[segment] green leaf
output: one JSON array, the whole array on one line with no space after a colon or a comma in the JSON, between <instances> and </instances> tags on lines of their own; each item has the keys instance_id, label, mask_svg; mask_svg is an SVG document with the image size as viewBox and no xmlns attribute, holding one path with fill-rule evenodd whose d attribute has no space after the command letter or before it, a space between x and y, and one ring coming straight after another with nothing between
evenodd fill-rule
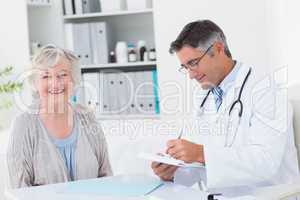
<instances>
[{"instance_id":1,"label":"green leaf","mask_svg":"<svg viewBox=\"0 0 300 200\"><path fill-rule=\"evenodd\" d=\"M12 66L8 66L6 67L2 70L0 70L0 77L5 76L7 76L11 74L13 69L13 67Z\"/></svg>"},{"instance_id":2,"label":"green leaf","mask_svg":"<svg viewBox=\"0 0 300 200\"><path fill-rule=\"evenodd\" d=\"M0 82L0 94L6 94L16 92L20 90L22 88L23 84L15 81L10 80L3 83ZM12 74L13 68L12 66L8 66L1 70L0 68L0 78L3 77L8 76ZM13 103L9 100L1 99L0 97L0 110L3 109L7 109L13 105Z\"/></svg>"}]
</instances>

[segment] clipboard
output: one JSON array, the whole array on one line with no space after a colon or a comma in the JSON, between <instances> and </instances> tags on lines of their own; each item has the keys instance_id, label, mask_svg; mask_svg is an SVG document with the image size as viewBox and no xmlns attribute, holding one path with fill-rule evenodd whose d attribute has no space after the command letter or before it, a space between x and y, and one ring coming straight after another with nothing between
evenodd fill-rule
<instances>
[{"instance_id":1,"label":"clipboard","mask_svg":"<svg viewBox=\"0 0 300 200\"><path fill-rule=\"evenodd\" d=\"M167 154L163 153L152 154L150 153L145 153L141 152L143 153L138 154L138 157L142 159L153 161L166 164L172 165L180 167L186 167L201 168L205 167L205 165L201 163L196 162L190 163L185 163L184 161L176 159Z\"/></svg>"}]
</instances>

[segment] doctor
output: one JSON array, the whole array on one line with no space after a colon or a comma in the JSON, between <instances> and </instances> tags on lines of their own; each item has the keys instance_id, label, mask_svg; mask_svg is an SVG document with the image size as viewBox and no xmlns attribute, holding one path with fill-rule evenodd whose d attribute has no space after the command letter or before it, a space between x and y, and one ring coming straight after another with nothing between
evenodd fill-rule
<instances>
[{"instance_id":1,"label":"doctor","mask_svg":"<svg viewBox=\"0 0 300 200\"><path fill-rule=\"evenodd\" d=\"M176 139L168 141L166 152L175 158L188 162L200 162L206 166L200 169L182 168L155 162L152 163L152 169L161 179L190 186L199 181L210 190L225 188L236 188L231 192L237 194L237 188L248 190L257 187L290 182L299 172L297 164L296 148L294 143L290 108L285 98L278 95L279 90L275 90L273 82L269 79L257 81L255 70L251 67L233 59L227 44L223 31L213 22L209 20L201 20L187 24L183 29L175 41L171 43L170 53L175 53L181 63L180 71L189 75L190 79L196 80L203 90L204 94L197 106L197 123L206 125L207 133L202 126L197 142L185 139Z\"/></svg>"}]
</instances>

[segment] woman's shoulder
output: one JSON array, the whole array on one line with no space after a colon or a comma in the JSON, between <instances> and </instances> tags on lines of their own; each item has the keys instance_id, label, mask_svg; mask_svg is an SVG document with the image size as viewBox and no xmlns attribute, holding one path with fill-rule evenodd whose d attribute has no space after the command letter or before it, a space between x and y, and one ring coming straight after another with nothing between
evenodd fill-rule
<instances>
[{"instance_id":1,"label":"woman's shoulder","mask_svg":"<svg viewBox=\"0 0 300 200\"><path fill-rule=\"evenodd\" d=\"M32 138L35 134L36 130L34 127L38 120L36 115L26 111L27 112L23 112L16 115L11 125L10 130L10 136L11 140L16 141L14 142L19 141L20 143L24 143L22 141L26 138Z\"/></svg>"},{"instance_id":2,"label":"woman's shoulder","mask_svg":"<svg viewBox=\"0 0 300 200\"><path fill-rule=\"evenodd\" d=\"M18 113L15 117L12 124L13 124L13 126L17 125L22 126L28 126L32 123L36 122L37 118L37 114L28 112L29 111L23 111L25 112Z\"/></svg>"},{"instance_id":3,"label":"woman's shoulder","mask_svg":"<svg viewBox=\"0 0 300 200\"><path fill-rule=\"evenodd\" d=\"M80 119L83 118L86 120L91 121L89 120L94 120L95 118L95 112L92 108L85 106L81 104L77 104L73 105L73 108L76 114L78 115Z\"/></svg>"},{"instance_id":4,"label":"woman's shoulder","mask_svg":"<svg viewBox=\"0 0 300 200\"><path fill-rule=\"evenodd\" d=\"M14 119L13 124L19 124L28 125L37 121L39 107L38 103L32 103L27 107L23 109L15 115Z\"/></svg>"}]
</instances>

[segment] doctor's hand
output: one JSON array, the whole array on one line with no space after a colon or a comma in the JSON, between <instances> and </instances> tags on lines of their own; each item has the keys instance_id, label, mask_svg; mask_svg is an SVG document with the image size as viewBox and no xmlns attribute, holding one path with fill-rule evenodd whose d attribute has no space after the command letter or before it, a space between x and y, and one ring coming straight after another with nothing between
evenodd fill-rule
<instances>
[{"instance_id":1,"label":"doctor's hand","mask_svg":"<svg viewBox=\"0 0 300 200\"><path fill-rule=\"evenodd\" d=\"M181 160L187 163L196 162L204 163L205 161L204 156L204 152L203 145L196 144L183 139L174 139L176 140L171 140L167 142L167 146L168 148L166 153L173 157L174 158Z\"/></svg>"},{"instance_id":2,"label":"doctor's hand","mask_svg":"<svg viewBox=\"0 0 300 200\"><path fill-rule=\"evenodd\" d=\"M163 181L172 181L174 177L175 171L176 171L178 167L176 166L164 164L157 162L152 162L151 166L155 174L160 177Z\"/></svg>"}]
</instances>

